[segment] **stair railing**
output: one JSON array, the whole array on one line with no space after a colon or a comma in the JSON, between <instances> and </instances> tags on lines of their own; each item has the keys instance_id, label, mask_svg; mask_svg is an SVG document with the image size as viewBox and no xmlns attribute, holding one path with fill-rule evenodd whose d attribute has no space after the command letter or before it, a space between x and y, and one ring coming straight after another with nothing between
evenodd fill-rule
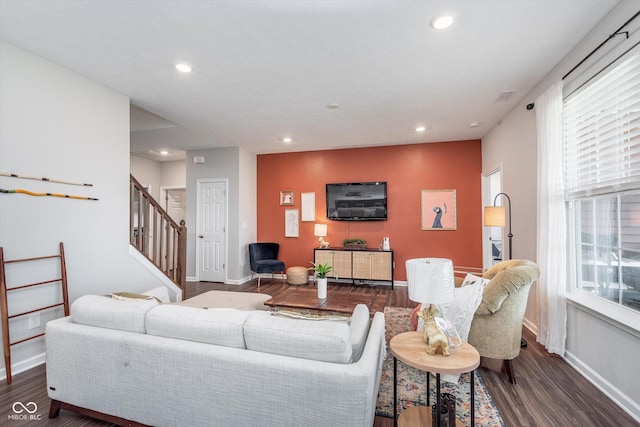
<instances>
[{"instance_id":1,"label":"stair railing","mask_svg":"<svg viewBox=\"0 0 640 427\"><path fill-rule=\"evenodd\" d=\"M184 293L186 282L186 256L187 230L184 219L178 225L160 205L134 177L130 174L130 244L148 259L170 279L180 287Z\"/></svg>"}]
</instances>

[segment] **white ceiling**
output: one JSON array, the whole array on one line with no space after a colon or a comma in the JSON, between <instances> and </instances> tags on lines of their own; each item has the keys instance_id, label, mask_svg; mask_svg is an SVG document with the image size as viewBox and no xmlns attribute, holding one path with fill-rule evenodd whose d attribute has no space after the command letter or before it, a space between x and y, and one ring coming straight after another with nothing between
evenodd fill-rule
<instances>
[{"instance_id":1,"label":"white ceiling","mask_svg":"<svg viewBox=\"0 0 640 427\"><path fill-rule=\"evenodd\" d=\"M615 4L617 0L463 0L432 1L208 1L0 0L0 38L103 84L131 98L132 108L131 152L137 155L162 161L184 158L184 150L241 146L259 154L281 152L472 139L480 139L556 65ZM428 22L443 11L455 16L455 23L447 30L435 31ZM181 74L173 66L181 60L193 66L193 73ZM516 91L506 102L496 102L504 91ZM426 125L426 133L416 133L417 125ZM288 145L281 141L286 135L294 140ZM172 154L162 158L158 153L166 149ZM339 105L336 109L326 108L331 102Z\"/></svg>"}]
</instances>

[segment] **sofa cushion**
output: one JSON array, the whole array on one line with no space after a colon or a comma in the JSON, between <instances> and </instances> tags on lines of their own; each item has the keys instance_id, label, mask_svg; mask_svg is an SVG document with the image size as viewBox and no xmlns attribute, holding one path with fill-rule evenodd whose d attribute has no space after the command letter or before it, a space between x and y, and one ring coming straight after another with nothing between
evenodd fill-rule
<instances>
[{"instance_id":1,"label":"sofa cushion","mask_svg":"<svg viewBox=\"0 0 640 427\"><path fill-rule=\"evenodd\" d=\"M70 311L71 318L76 323L92 326L107 328L132 332L145 333L145 316L149 310L160 305L156 299L141 299L119 300L106 296L96 295L86 295L79 298L72 303Z\"/></svg>"},{"instance_id":2,"label":"sofa cushion","mask_svg":"<svg viewBox=\"0 0 640 427\"><path fill-rule=\"evenodd\" d=\"M244 336L247 349L262 352L306 359L345 364L351 362L352 356L351 333L350 327L346 322L326 321L313 321L273 316L268 313L254 312L247 320L244 325Z\"/></svg>"},{"instance_id":3,"label":"sofa cushion","mask_svg":"<svg viewBox=\"0 0 640 427\"><path fill-rule=\"evenodd\" d=\"M181 339L218 345L237 348L245 348L243 332L243 324L252 312L233 309L209 309L197 308L173 304L164 304L156 307L148 312L146 318L146 326L147 334L171 338Z\"/></svg>"}]
</instances>

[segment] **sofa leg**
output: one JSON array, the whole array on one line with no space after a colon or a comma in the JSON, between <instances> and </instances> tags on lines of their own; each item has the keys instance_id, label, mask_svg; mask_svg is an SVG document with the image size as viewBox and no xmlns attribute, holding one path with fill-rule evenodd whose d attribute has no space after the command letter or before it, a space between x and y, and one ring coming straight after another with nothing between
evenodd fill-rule
<instances>
[{"instance_id":1,"label":"sofa leg","mask_svg":"<svg viewBox=\"0 0 640 427\"><path fill-rule=\"evenodd\" d=\"M509 379L509 380L512 384L516 384L516 379L514 370L512 362L512 360L504 360L503 363L503 371L505 371Z\"/></svg>"},{"instance_id":2,"label":"sofa leg","mask_svg":"<svg viewBox=\"0 0 640 427\"><path fill-rule=\"evenodd\" d=\"M49 414L49 418L54 418L58 417L61 407L61 402L54 399L51 399Z\"/></svg>"},{"instance_id":3,"label":"sofa leg","mask_svg":"<svg viewBox=\"0 0 640 427\"><path fill-rule=\"evenodd\" d=\"M260 284L261 276L262 275L258 274L258 282L257 287L258 285L258 290L260 290Z\"/></svg>"}]
</instances>

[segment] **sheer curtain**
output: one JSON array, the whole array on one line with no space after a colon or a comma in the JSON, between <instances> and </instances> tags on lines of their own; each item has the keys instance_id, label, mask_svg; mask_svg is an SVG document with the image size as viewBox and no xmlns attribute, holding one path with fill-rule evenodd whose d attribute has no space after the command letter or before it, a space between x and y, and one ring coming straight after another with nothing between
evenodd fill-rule
<instances>
[{"instance_id":1,"label":"sheer curtain","mask_svg":"<svg viewBox=\"0 0 640 427\"><path fill-rule=\"evenodd\" d=\"M537 341L544 345L548 351L563 356L565 351L566 327L566 304L565 297L567 281L567 241L566 216L563 174L563 115L562 80L553 85L535 101L537 130L538 198L537 237L537 258L541 274L537 285L539 305L538 336Z\"/></svg>"}]
</instances>

